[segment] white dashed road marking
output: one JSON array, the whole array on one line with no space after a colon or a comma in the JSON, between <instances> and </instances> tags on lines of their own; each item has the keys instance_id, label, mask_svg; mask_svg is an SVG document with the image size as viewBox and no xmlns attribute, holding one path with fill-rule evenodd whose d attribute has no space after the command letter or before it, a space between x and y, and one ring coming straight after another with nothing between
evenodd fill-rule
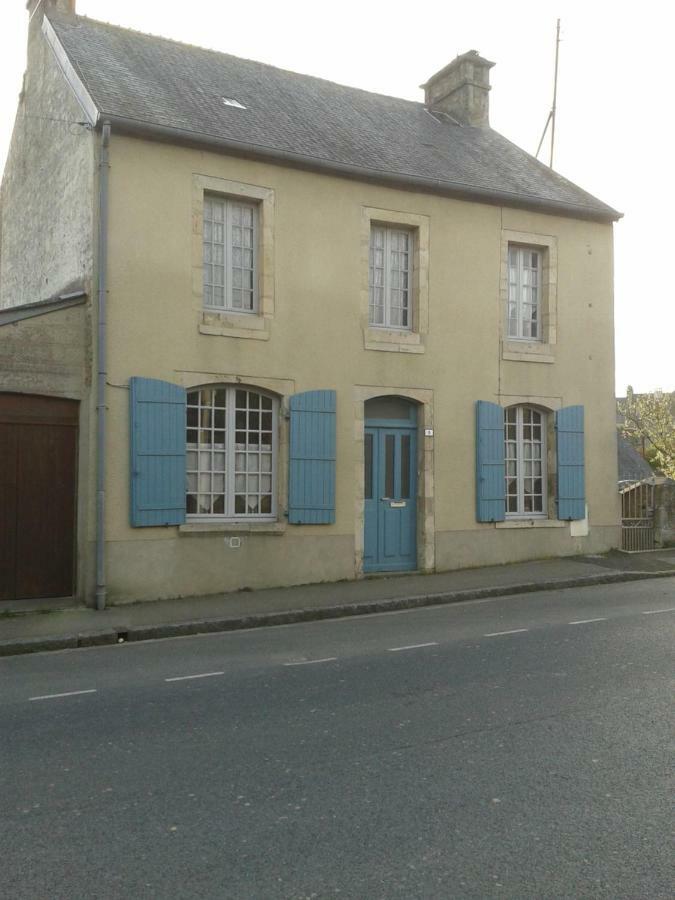
<instances>
[{"instance_id":1,"label":"white dashed road marking","mask_svg":"<svg viewBox=\"0 0 675 900\"><path fill-rule=\"evenodd\" d=\"M295 666L308 665L333 661L337 659L336 657L329 657L325 658L310 660L304 660L292 662L287 662L283 665L289 667Z\"/></svg>"},{"instance_id":2,"label":"white dashed road marking","mask_svg":"<svg viewBox=\"0 0 675 900\"><path fill-rule=\"evenodd\" d=\"M675 607L671 608L659 609L653 610L645 611L641 614L647 615L663 613L670 612L675 612Z\"/></svg>"},{"instance_id":3,"label":"white dashed road marking","mask_svg":"<svg viewBox=\"0 0 675 900\"><path fill-rule=\"evenodd\" d=\"M522 628L520 629L516 629L498 632L490 633L485 634L484 636L489 637L505 635L520 633L526 632L530 629L526 628Z\"/></svg>"},{"instance_id":4,"label":"white dashed road marking","mask_svg":"<svg viewBox=\"0 0 675 900\"><path fill-rule=\"evenodd\" d=\"M176 677L164 678L165 682L172 682L204 678L224 675L224 671L219 671L215 672L203 673Z\"/></svg>"},{"instance_id":5,"label":"white dashed road marking","mask_svg":"<svg viewBox=\"0 0 675 900\"><path fill-rule=\"evenodd\" d=\"M571 625L578 625L591 623L603 621L606 621L606 617L601 617L597 618L583 620L578 620L572 621L567 624Z\"/></svg>"},{"instance_id":6,"label":"white dashed road marking","mask_svg":"<svg viewBox=\"0 0 675 900\"><path fill-rule=\"evenodd\" d=\"M37 701L60 698L80 695L87 694L96 693L97 689L87 689L89 690L84 690L45 695L30 697L28 701Z\"/></svg>"},{"instance_id":7,"label":"white dashed road marking","mask_svg":"<svg viewBox=\"0 0 675 900\"><path fill-rule=\"evenodd\" d=\"M388 652L396 652L421 648L433 646L437 646L439 642L433 642L421 643L419 644L388 648Z\"/></svg>"}]
</instances>

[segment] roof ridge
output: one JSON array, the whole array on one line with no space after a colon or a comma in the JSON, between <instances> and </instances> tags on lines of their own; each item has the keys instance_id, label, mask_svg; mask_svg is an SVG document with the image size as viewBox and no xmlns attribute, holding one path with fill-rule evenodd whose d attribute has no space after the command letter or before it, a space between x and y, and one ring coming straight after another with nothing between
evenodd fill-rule
<instances>
[{"instance_id":1,"label":"roof ridge","mask_svg":"<svg viewBox=\"0 0 675 900\"><path fill-rule=\"evenodd\" d=\"M46 15L47 19L57 18L67 23L75 21L81 21L132 34L145 38L166 42L177 46L251 63L267 69L278 71L295 77L312 80L359 93L388 99L418 107L427 108L423 102L365 89L360 87L345 84L324 77L301 72L224 51L148 32L141 31L134 28L79 14L72 15L54 10L50 10Z\"/></svg>"}]
</instances>

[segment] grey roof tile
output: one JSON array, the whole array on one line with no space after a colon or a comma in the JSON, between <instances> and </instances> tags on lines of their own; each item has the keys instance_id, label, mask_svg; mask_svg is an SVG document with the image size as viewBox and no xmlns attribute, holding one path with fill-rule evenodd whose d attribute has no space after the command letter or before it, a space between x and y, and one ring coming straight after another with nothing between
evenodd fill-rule
<instances>
[{"instance_id":1,"label":"grey roof tile","mask_svg":"<svg viewBox=\"0 0 675 900\"><path fill-rule=\"evenodd\" d=\"M618 435L617 445L619 481L640 481L654 476L654 471L646 461L630 443L623 436Z\"/></svg>"},{"instance_id":2,"label":"grey roof tile","mask_svg":"<svg viewBox=\"0 0 675 900\"><path fill-rule=\"evenodd\" d=\"M293 154L312 164L350 168L396 177L403 182L437 184L439 191L495 195L503 203L512 198L515 205L550 205L553 209L567 206L588 217L612 220L620 214L546 167L493 130L457 125L447 117L430 115L423 104L364 91L252 61L87 19L50 12L48 17L61 43L102 116L188 132L197 140L222 139L270 154ZM245 106L245 110L223 104L223 98L234 98Z\"/></svg>"}]
</instances>

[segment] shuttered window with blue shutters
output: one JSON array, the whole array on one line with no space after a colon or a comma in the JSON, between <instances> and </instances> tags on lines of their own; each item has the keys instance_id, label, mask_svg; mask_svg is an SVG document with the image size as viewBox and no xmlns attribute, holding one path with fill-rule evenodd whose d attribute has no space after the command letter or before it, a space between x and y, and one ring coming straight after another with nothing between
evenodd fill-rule
<instances>
[{"instance_id":1,"label":"shuttered window with blue shutters","mask_svg":"<svg viewBox=\"0 0 675 900\"><path fill-rule=\"evenodd\" d=\"M503 521L505 517L505 472L504 449L504 411L501 406L487 401L476 401L476 497L477 509L476 514L478 522L490 522Z\"/></svg>"},{"instance_id":2,"label":"shuttered window with blue shutters","mask_svg":"<svg viewBox=\"0 0 675 900\"><path fill-rule=\"evenodd\" d=\"M563 408L557 412L555 421L557 448L557 518L563 520L577 520L585 518L585 474L584 451L584 407L579 405Z\"/></svg>"},{"instance_id":3,"label":"shuttered window with blue shutters","mask_svg":"<svg viewBox=\"0 0 675 900\"><path fill-rule=\"evenodd\" d=\"M176 525L185 523L185 439L186 393L182 387L164 381L135 377L130 380L130 445L131 489L130 520L133 527Z\"/></svg>"},{"instance_id":4,"label":"shuttered window with blue shutters","mask_svg":"<svg viewBox=\"0 0 675 900\"><path fill-rule=\"evenodd\" d=\"M335 519L336 418L336 393L332 390L318 390L297 394L291 397L289 407L290 415L289 486L288 519L290 524L333 524Z\"/></svg>"}]
</instances>

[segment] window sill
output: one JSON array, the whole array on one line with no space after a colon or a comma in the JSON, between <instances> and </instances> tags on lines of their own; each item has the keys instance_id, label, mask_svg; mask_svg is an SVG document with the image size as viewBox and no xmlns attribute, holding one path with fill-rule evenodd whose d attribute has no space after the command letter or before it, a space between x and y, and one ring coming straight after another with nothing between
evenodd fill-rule
<instances>
[{"instance_id":1,"label":"window sill","mask_svg":"<svg viewBox=\"0 0 675 900\"><path fill-rule=\"evenodd\" d=\"M203 311L199 325L199 330L201 334L260 340L269 340L269 320L254 313L246 313Z\"/></svg>"},{"instance_id":2,"label":"window sill","mask_svg":"<svg viewBox=\"0 0 675 900\"><path fill-rule=\"evenodd\" d=\"M521 518L513 519L507 519L502 522L496 522L494 526L498 529L517 529L540 528L564 528L567 522L555 519L537 518Z\"/></svg>"},{"instance_id":3,"label":"window sill","mask_svg":"<svg viewBox=\"0 0 675 900\"><path fill-rule=\"evenodd\" d=\"M194 522L187 522L178 528L180 534L193 535L216 533L237 534L259 534L282 535L286 531L287 523L277 521L259 522L211 522L198 521Z\"/></svg>"},{"instance_id":4,"label":"window sill","mask_svg":"<svg viewBox=\"0 0 675 900\"><path fill-rule=\"evenodd\" d=\"M363 329L364 341L364 349L369 350L376 350L393 352L416 353L425 353L425 348L421 336L418 332L414 332L401 329L382 328L370 326Z\"/></svg>"},{"instance_id":5,"label":"window sill","mask_svg":"<svg viewBox=\"0 0 675 900\"><path fill-rule=\"evenodd\" d=\"M555 362L555 345L534 341L512 339L502 341L502 358L506 360L545 363L551 364Z\"/></svg>"}]
</instances>

